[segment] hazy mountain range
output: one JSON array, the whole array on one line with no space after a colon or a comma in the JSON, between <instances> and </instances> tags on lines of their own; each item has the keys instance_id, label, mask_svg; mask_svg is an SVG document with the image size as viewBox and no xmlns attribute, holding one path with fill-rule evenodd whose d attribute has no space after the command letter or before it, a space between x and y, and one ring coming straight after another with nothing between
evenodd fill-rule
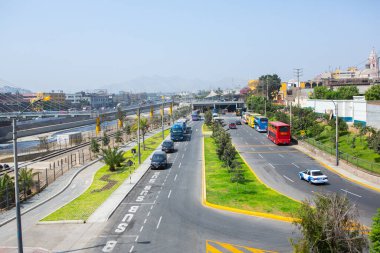
<instances>
[{"instance_id":1,"label":"hazy mountain range","mask_svg":"<svg viewBox=\"0 0 380 253\"><path fill-rule=\"evenodd\" d=\"M215 81L207 81L199 79L188 79L180 77L175 76L171 76L167 77L155 75L156 76L144 76L136 78L123 82L106 85L100 88L106 89L110 92L126 91L137 92L170 92L191 91L195 92L199 90L205 90L221 88L231 88L242 87L246 86L247 81L245 80L229 78L225 78Z\"/></svg>"},{"instance_id":2,"label":"hazy mountain range","mask_svg":"<svg viewBox=\"0 0 380 253\"><path fill-rule=\"evenodd\" d=\"M0 86L0 92L3 93L10 93L8 92L15 94L17 92L19 92L21 94L32 93L32 91L25 89L16 87L8 86Z\"/></svg>"}]
</instances>

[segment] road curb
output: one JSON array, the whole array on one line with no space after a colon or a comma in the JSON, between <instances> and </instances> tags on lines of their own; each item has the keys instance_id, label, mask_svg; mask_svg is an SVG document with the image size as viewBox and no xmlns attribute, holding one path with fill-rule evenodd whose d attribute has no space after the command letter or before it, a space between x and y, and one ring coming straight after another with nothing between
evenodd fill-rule
<instances>
[{"instance_id":1,"label":"road curb","mask_svg":"<svg viewBox=\"0 0 380 253\"><path fill-rule=\"evenodd\" d=\"M359 181L349 177L341 173L325 163L321 161L317 158L307 153L301 149L297 147L295 147L295 148L303 153L308 156L312 158L322 165L324 167L330 171L336 174L345 179L354 183L362 186L369 189L373 190L377 192L380 192L380 188L375 187Z\"/></svg>"},{"instance_id":2,"label":"road curb","mask_svg":"<svg viewBox=\"0 0 380 253\"><path fill-rule=\"evenodd\" d=\"M59 221L40 221L35 224L40 225L58 224L83 224L87 222L84 220L61 220Z\"/></svg>"},{"instance_id":3,"label":"road curb","mask_svg":"<svg viewBox=\"0 0 380 253\"><path fill-rule=\"evenodd\" d=\"M52 199L59 195L68 188L77 175L85 169L95 163L101 160L101 158L99 158L87 164L82 167L74 174L66 185L59 191L58 192L47 199L25 210L21 212L21 215L23 215L46 203ZM13 217L8 219L1 223L0 222L0 227L7 224L12 221L16 219L16 216Z\"/></svg>"},{"instance_id":4,"label":"road curb","mask_svg":"<svg viewBox=\"0 0 380 253\"><path fill-rule=\"evenodd\" d=\"M298 220L294 218L285 216L270 214L258 212L244 210L215 204L210 203L207 201L206 190L206 183L205 168L206 168L205 164L204 141L204 135L202 138L202 158L203 156L202 163L202 205L211 208L226 211L232 212L255 217L270 219L278 221L291 223ZM258 180L262 183L269 188L273 190L273 189L262 182L257 176L254 172L252 168L248 165L245 159L239 154L240 156L253 173ZM287 197L289 196L287 196L278 192L274 190L276 192ZM202 133L204 133L203 128L202 126ZM299 202L301 201L296 201Z\"/></svg>"}]
</instances>

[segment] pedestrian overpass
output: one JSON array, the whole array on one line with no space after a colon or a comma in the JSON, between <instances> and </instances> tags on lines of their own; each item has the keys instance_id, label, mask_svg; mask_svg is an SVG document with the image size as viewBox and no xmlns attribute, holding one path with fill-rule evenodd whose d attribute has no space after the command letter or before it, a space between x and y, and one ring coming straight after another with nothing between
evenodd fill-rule
<instances>
[{"instance_id":1,"label":"pedestrian overpass","mask_svg":"<svg viewBox=\"0 0 380 253\"><path fill-rule=\"evenodd\" d=\"M215 109L219 110L226 109L230 112L232 112L236 111L236 108L243 108L244 106L244 101L218 101L206 100L204 101L200 101L192 102L192 109L195 110L199 110L203 112L203 111Z\"/></svg>"}]
</instances>

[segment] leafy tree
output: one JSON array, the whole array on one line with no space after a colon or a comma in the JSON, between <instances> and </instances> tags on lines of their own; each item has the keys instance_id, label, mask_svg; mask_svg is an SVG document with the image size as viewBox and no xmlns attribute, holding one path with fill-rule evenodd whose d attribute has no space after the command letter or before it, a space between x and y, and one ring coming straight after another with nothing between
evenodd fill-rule
<instances>
[{"instance_id":1,"label":"leafy tree","mask_svg":"<svg viewBox=\"0 0 380 253\"><path fill-rule=\"evenodd\" d=\"M377 85L374 85L368 89L365 93L365 99L368 100L380 100L380 84L375 84Z\"/></svg>"},{"instance_id":2,"label":"leafy tree","mask_svg":"<svg viewBox=\"0 0 380 253\"><path fill-rule=\"evenodd\" d=\"M324 128L325 127L320 124L317 123L313 125L309 128L308 136L311 137L317 137L323 132Z\"/></svg>"},{"instance_id":3,"label":"leafy tree","mask_svg":"<svg viewBox=\"0 0 380 253\"><path fill-rule=\"evenodd\" d=\"M379 154L380 154L380 130L370 135L370 137L368 137L368 146L372 149Z\"/></svg>"},{"instance_id":4,"label":"leafy tree","mask_svg":"<svg viewBox=\"0 0 380 253\"><path fill-rule=\"evenodd\" d=\"M103 133L102 142L103 146L108 146L110 142L110 139L106 132Z\"/></svg>"},{"instance_id":5,"label":"leafy tree","mask_svg":"<svg viewBox=\"0 0 380 253\"><path fill-rule=\"evenodd\" d=\"M131 135L131 127L128 123L127 125L125 125L124 129L123 129L126 135Z\"/></svg>"},{"instance_id":6,"label":"leafy tree","mask_svg":"<svg viewBox=\"0 0 380 253\"><path fill-rule=\"evenodd\" d=\"M357 148L356 147L356 136L353 136L351 139L350 147L353 149Z\"/></svg>"},{"instance_id":7,"label":"leafy tree","mask_svg":"<svg viewBox=\"0 0 380 253\"><path fill-rule=\"evenodd\" d=\"M120 130L117 130L115 134L115 142L117 143L121 143L123 141L122 136L122 134Z\"/></svg>"},{"instance_id":8,"label":"leafy tree","mask_svg":"<svg viewBox=\"0 0 380 253\"><path fill-rule=\"evenodd\" d=\"M347 124L343 119L339 119L338 122L338 130L340 134L341 135L347 133L348 129L348 125ZM328 125L331 126L332 129L335 129L336 127L336 120L337 119L333 118L329 121Z\"/></svg>"},{"instance_id":9,"label":"leafy tree","mask_svg":"<svg viewBox=\"0 0 380 253\"><path fill-rule=\"evenodd\" d=\"M357 87L355 86L343 86L338 88L337 93L339 99L353 99L353 96L355 96L359 95L359 91Z\"/></svg>"},{"instance_id":10,"label":"leafy tree","mask_svg":"<svg viewBox=\"0 0 380 253\"><path fill-rule=\"evenodd\" d=\"M326 86L319 86L314 88L312 98L315 99L325 99L329 90Z\"/></svg>"},{"instance_id":11,"label":"leafy tree","mask_svg":"<svg viewBox=\"0 0 380 253\"><path fill-rule=\"evenodd\" d=\"M100 152L100 145L96 139L94 138L92 138L90 143L90 147L91 153L92 151L95 155L96 154Z\"/></svg>"},{"instance_id":12,"label":"leafy tree","mask_svg":"<svg viewBox=\"0 0 380 253\"><path fill-rule=\"evenodd\" d=\"M212 114L210 110L207 110L204 115L205 124L209 126L211 125L212 119Z\"/></svg>"},{"instance_id":13,"label":"leafy tree","mask_svg":"<svg viewBox=\"0 0 380 253\"><path fill-rule=\"evenodd\" d=\"M281 81L280 77L276 74L270 75L266 74L268 75L263 75L259 77L259 88L258 92L261 92L266 98L267 86L268 88L268 95L270 100L272 100L274 98L270 95L273 94L279 90L281 86Z\"/></svg>"},{"instance_id":14,"label":"leafy tree","mask_svg":"<svg viewBox=\"0 0 380 253\"><path fill-rule=\"evenodd\" d=\"M223 150L223 155L222 153L221 159L228 168L229 168L232 166L233 162L234 161L237 154L236 150L231 143L231 141L228 141L226 144L226 145Z\"/></svg>"},{"instance_id":15,"label":"leafy tree","mask_svg":"<svg viewBox=\"0 0 380 253\"><path fill-rule=\"evenodd\" d=\"M348 196L342 196L335 193L319 194L312 200L315 204L315 208L312 207L312 201L308 200L304 201L297 214L297 219L294 223L301 233L302 237L297 240L291 239L292 244L295 252L314 252L318 253L349 252L362 252L368 248L368 244L366 236L366 229L360 224L358 211L355 205L349 202Z\"/></svg>"},{"instance_id":16,"label":"leafy tree","mask_svg":"<svg viewBox=\"0 0 380 253\"><path fill-rule=\"evenodd\" d=\"M32 169L22 168L19 171L19 183L20 189L21 189L29 195L31 193L31 189L34 183L33 180L33 173Z\"/></svg>"},{"instance_id":17,"label":"leafy tree","mask_svg":"<svg viewBox=\"0 0 380 253\"><path fill-rule=\"evenodd\" d=\"M370 252L373 253L380 253L380 209L378 209L376 214L373 218L373 221L372 228L370 232L369 236L371 243L371 247Z\"/></svg>"},{"instance_id":18,"label":"leafy tree","mask_svg":"<svg viewBox=\"0 0 380 253\"><path fill-rule=\"evenodd\" d=\"M246 179L245 177L244 170L240 167L235 168L232 172L232 174L230 180L232 183L236 183L237 189L239 184L244 184Z\"/></svg>"}]
</instances>

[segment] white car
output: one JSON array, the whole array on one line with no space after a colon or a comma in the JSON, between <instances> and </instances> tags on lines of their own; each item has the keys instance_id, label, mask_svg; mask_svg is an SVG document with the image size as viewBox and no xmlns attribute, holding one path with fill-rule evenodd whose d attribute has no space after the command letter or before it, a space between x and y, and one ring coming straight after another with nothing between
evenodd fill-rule
<instances>
[{"instance_id":1,"label":"white car","mask_svg":"<svg viewBox=\"0 0 380 253\"><path fill-rule=\"evenodd\" d=\"M328 177L325 175L319 170L307 170L299 172L299 176L301 180L304 180L310 183L317 184L323 184L328 182Z\"/></svg>"}]
</instances>

